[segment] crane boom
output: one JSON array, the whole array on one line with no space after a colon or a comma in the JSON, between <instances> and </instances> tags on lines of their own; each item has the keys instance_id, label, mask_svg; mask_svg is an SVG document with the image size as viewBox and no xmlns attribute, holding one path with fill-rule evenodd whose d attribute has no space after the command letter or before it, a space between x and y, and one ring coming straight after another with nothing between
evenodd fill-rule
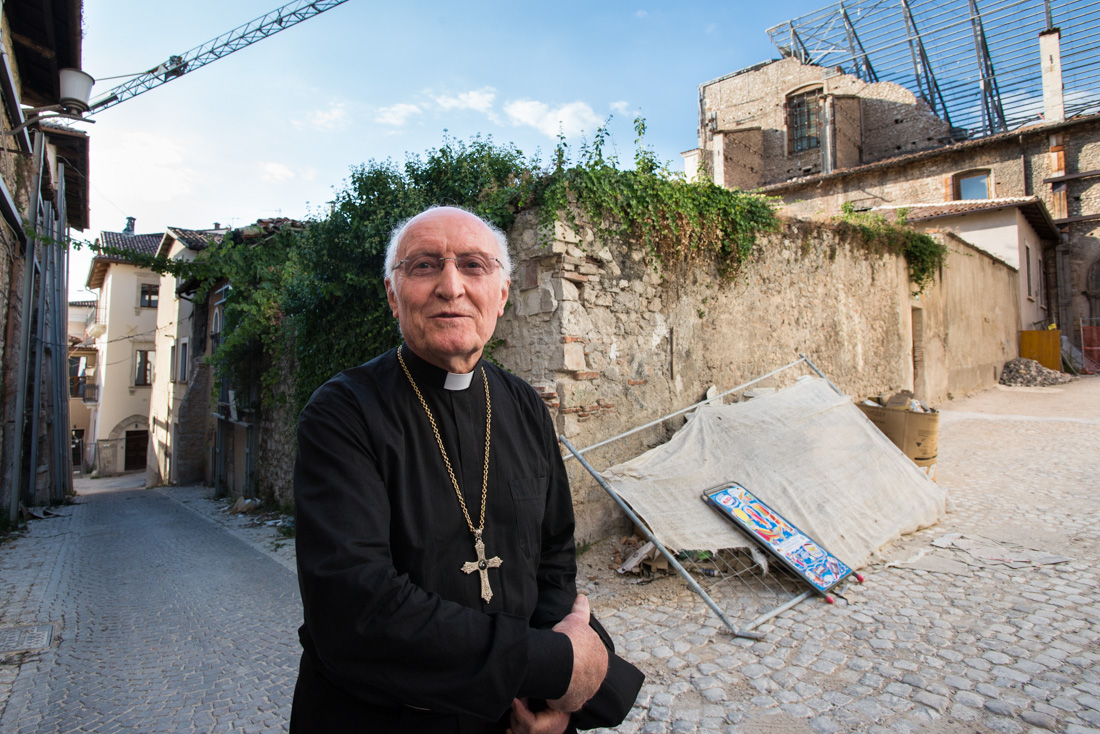
<instances>
[{"instance_id":1,"label":"crane boom","mask_svg":"<svg viewBox=\"0 0 1100 734\"><path fill-rule=\"evenodd\" d=\"M196 69L348 1L344 0L295 0L285 5L213 39L178 56L173 55L164 63L113 88L91 103L89 115L94 114L166 83Z\"/></svg>"}]
</instances>

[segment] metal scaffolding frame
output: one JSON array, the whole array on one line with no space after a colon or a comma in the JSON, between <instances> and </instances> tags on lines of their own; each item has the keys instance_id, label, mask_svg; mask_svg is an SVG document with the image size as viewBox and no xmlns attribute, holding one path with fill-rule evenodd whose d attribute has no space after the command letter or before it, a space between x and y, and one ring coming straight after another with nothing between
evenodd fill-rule
<instances>
[{"instance_id":1,"label":"metal scaffolding frame","mask_svg":"<svg viewBox=\"0 0 1100 734\"><path fill-rule=\"evenodd\" d=\"M845 0L770 28L767 32L781 53L807 63L836 68L869 82L890 81L905 87L927 103L933 112L953 126L956 137L979 137L1009 130L1040 119L1043 111L1039 33L1057 26L1061 31L1062 67L1066 115L1100 112L1100 83L1095 70L1100 67L1100 4L1090 0Z\"/></svg>"}]
</instances>

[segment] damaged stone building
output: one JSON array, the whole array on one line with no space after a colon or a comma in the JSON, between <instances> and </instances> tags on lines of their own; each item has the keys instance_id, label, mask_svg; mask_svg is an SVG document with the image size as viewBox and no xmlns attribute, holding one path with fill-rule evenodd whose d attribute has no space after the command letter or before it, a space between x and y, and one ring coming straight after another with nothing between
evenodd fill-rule
<instances>
[{"instance_id":1,"label":"damaged stone building","mask_svg":"<svg viewBox=\"0 0 1100 734\"><path fill-rule=\"evenodd\" d=\"M1100 99L1079 81L1089 67L1068 67L1066 79L1076 80L1072 89L1064 82L1061 50L1068 39L1077 66L1097 55L1075 15L1084 5L1073 1L1060 8L1056 28L1038 3L1032 15L1020 15L1018 35L987 45L980 16L956 24L979 40L980 78L953 92L935 81L932 67L952 61L933 54L930 61L918 38L898 30L896 64L915 63L893 75L913 88L889 80L889 65L859 45L857 21L842 8L769 30L785 57L722 76L699 86L698 147L683 153L688 176L702 175L725 187L756 191L780 198L784 215L824 221L848 211L874 210L893 220L899 213L922 230L951 232L1004 260L1020 274L1020 331L1058 327L1077 350L1092 325L1100 326L1100 126ZM805 49L798 34L825 33L825 20L836 21L837 44L850 50L840 59ZM916 23L905 2L863 17L883 37L892 32L891 22L914 28ZM991 76L999 51L1025 60L1002 77ZM940 30L921 26L926 42ZM986 93L1001 82L999 98Z\"/></svg>"}]
</instances>

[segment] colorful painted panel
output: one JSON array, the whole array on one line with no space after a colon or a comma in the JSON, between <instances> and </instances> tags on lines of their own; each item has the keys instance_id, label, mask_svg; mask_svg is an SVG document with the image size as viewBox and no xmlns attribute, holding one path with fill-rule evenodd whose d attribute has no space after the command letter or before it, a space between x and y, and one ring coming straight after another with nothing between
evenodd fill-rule
<instances>
[{"instance_id":1,"label":"colorful painted panel","mask_svg":"<svg viewBox=\"0 0 1100 734\"><path fill-rule=\"evenodd\" d=\"M810 583L817 591L824 593L851 574L851 569L741 485L736 483L728 483L704 492L703 499L725 517L733 522L793 571Z\"/></svg>"}]
</instances>

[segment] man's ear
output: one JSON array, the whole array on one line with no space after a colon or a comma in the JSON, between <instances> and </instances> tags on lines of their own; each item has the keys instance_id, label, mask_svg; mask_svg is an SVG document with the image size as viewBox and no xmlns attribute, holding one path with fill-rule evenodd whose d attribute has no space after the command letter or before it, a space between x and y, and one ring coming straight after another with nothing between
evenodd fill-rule
<instances>
[{"instance_id":1,"label":"man's ear","mask_svg":"<svg viewBox=\"0 0 1100 734\"><path fill-rule=\"evenodd\" d=\"M384 283L387 295L387 299L391 309L394 318L400 320L398 304L393 284L390 278L385 278Z\"/></svg>"},{"instance_id":2,"label":"man's ear","mask_svg":"<svg viewBox=\"0 0 1100 734\"><path fill-rule=\"evenodd\" d=\"M503 316L509 293L510 279L505 279L502 284L501 291L501 298L499 306L497 310L497 318Z\"/></svg>"}]
</instances>

